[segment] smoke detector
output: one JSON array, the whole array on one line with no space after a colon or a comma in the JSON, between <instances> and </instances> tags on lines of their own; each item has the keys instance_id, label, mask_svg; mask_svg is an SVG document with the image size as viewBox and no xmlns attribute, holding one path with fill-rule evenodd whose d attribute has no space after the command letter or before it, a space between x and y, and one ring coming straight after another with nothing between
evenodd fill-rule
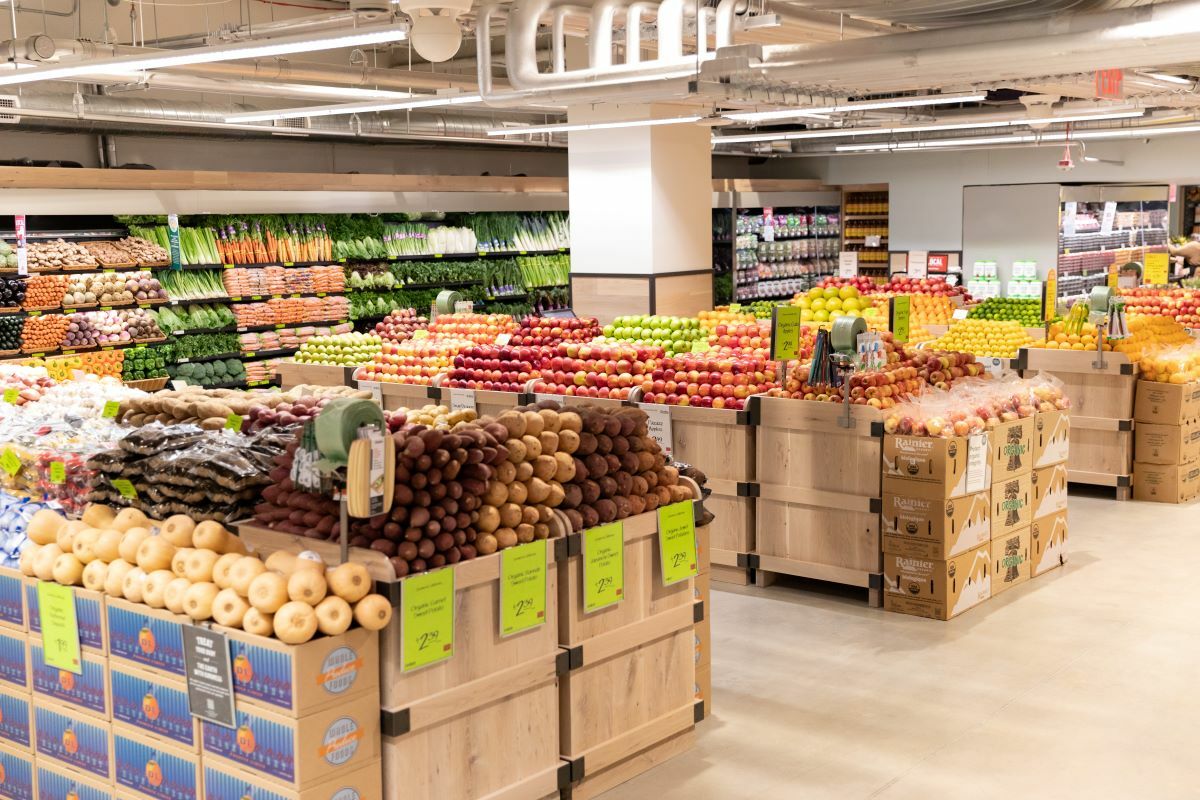
<instances>
[{"instance_id":1,"label":"smoke detector","mask_svg":"<svg viewBox=\"0 0 1200 800\"><path fill-rule=\"evenodd\" d=\"M472 0L403 0L398 4L400 9L412 18L410 41L417 54L431 62L444 62L454 57L459 50L462 40L462 30L457 17L470 10Z\"/></svg>"},{"instance_id":2,"label":"smoke detector","mask_svg":"<svg viewBox=\"0 0 1200 800\"><path fill-rule=\"evenodd\" d=\"M390 3L386 0L350 0L349 9L360 18L364 20L375 20L390 16Z\"/></svg>"}]
</instances>

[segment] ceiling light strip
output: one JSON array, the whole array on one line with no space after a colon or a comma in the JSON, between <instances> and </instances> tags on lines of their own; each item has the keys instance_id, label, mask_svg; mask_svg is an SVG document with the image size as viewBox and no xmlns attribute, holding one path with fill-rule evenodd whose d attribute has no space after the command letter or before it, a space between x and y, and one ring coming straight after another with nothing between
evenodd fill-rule
<instances>
[{"instance_id":1,"label":"ceiling light strip","mask_svg":"<svg viewBox=\"0 0 1200 800\"><path fill-rule=\"evenodd\" d=\"M1059 132L991 137L969 137L913 142L896 142L848 145L837 145L836 152L877 152L934 149L949 147L980 146L1011 144L1044 144L1065 142L1069 140L1081 140L1090 141L1149 138L1158 136L1200 133L1200 124L1178 126L1129 128L1094 131Z\"/></svg>"},{"instance_id":2,"label":"ceiling light strip","mask_svg":"<svg viewBox=\"0 0 1200 800\"><path fill-rule=\"evenodd\" d=\"M745 122L754 122L833 113L953 104L975 102L981 102L987 98L986 92L966 92L950 94L911 96L884 100L854 101L830 106L775 110L776 111L728 113L721 115L728 119Z\"/></svg>"},{"instance_id":3,"label":"ceiling light strip","mask_svg":"<svg viewBox=\"0 0 1200 800\"><path fill-rule=\"evenodd\" d=\"M484 100L480 94L460 94L458 95L433 95L393 102L368 102L279 109L232 114L225 117L225 121L231 123L248 123L297 118L307 118L392 111L399 111L480 103Z\"/></svg>"},{"instance_id":4,"label":"ceiling light strip","mask_svg":"<svg viewBox=\"0 0 1200 800\"><path fill-rule=\"evenodd\" d=\"M0 85L24 84L52 80L63 80L96 73L128 75L145 71L197 64L267 57L397 42L407 38L407 25L391 25L242 42L234 44L137 54L63 65L53 65L0 74Z\"/></svg>"},{"instance_id":5,"label":"ceiling light strip","mask_svg":"<svg viewBox=\"0 0 1200 800\"><path fill-rule=\"evenodd\" d=\"M545 125L495 129L486 131L488 136L519 136L533 134L552 133L566 133L570 132L645 127L694 123L699 121L704 117L696 115L683 117L591 123L565 124L553 124Z\"/></svg>"}]
</instances>

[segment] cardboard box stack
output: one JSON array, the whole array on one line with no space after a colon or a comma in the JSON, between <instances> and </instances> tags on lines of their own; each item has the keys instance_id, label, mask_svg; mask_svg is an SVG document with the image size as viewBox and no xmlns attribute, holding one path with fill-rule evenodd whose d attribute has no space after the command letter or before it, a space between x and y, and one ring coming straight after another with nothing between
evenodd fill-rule
<instances>
[{"instance_id":1,"label":"cardboard box stack","mask_svg":"<svg viewBox=\"0 0 1200 800\"><path fill-rule=\"evenodd\" d=\"M1200 384L1174 384L1139 380L1135 396L1134 459L1133 496L1135 500L1170 503L1184 503L1200 495Z\"/></svg>"},{"instance_id":2,"label":"cardboard box stack","mask_svg":"<svg viewBox=\"0 0 1200 800\"><path fill-rule=\"evenodd\" d=\"M941 438L890 434L885 437L883 452L882 544L884 555L884 606L887 610L946 620L1051 568L1050 555L1065 557L1065 482L1069 416L1064 412L1053 412L1007 422L976 436ZM1038 512L1036 482L1044 473L1047 481L1055 468L1062 474L1061 492L1052 495L1055 502L1061 499L1061 545L1048 554L1042 546L1043 568L1034 572L1035 516Z\"/></svg>"},{"instance_id":3,"label":"cardboard box stack","mask_svg":"<svg viewBox=\"0 0 1200 800\"><path fill-rule=\"evenodd\" d=\"M331 800L342 796L381 797L378 635L361 629L295 646L233 630L215 628L228 636L237 720L235 728L225 728L191 715L184 652L183 626L194 624L185 617L73 587L81 650L78 673L46 664L36 581L0 568L0 797L4 800L244 800Z\"/></svg>"}]
</instances>

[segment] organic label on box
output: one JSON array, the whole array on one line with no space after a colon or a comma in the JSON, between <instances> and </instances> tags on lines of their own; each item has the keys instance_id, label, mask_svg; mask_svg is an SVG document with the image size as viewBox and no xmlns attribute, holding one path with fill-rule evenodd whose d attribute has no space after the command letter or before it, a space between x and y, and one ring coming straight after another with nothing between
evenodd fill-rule
<instances>
[{"instance_id":1,"label":"organic label on box","mask_svg":"<svg viewBox=\"0 0 1200 800\"><path fill-rule=\"evenodd\" d=\"M131 482L126 479L113 479L111 482L112 486L124 497L128 499L137 499L137 493Z\"/></svg>"},{"instance_id":2,"label":"organic label on box","mask_svg":"<svg viewBox=\"0 0 1200 800\"><path fill-rule=\"evenodd\" d=\"M81 661L79 630L72 587L46 581L39 581L37 590L43 642L44 661L47 665L76 674L84 673Z\"/></svg>"},{"instance_id":3,"label":"organic label on box","mask_svg":"<svg viewBox=\"0 0 1200 800\"><path fill-rule=\"evenodd\" d=\"M403 583L401 598L402 612L402 671L412 671L453 657L455 615L454 610L454 569L441 569L432 572L407 578Z\"/></svg>"},{"instance_id":4,"label":"organic label on box","mask_svg":"<svg viewBox=\"0 0 1200 800\"><path fill-rule=\"evenodd\" d=\"M662 580L664 586L669 586L696 576L698 572L698 563L695 530L694 506L690 500L659 507L658 512L660 562L662 566Z\"/></svg>"},{"instance_id":5,"label":"organic label on box","mask_svg":"<svg viewBox=\"0 0 1200 800\"><path fill-rule=\"evenodd\" d=\"M584 596L584 612L590 613L615 604L623 600L623 582L624 550L623 525L620 521L586 530L582 534Z\"/></svg>"},{"instance_id":6,"label":"organic label on box","mask_svg":"<svg viewBox=\"0 0 1200 800\"><path fill-rule=\"evenodd\" d=\"M507 636L538 627L546 622L547 574L547 540L539 540L501 551L500 614L500 636Z\"/></svg>"},{"instance_id":7,"label":"organic label on box","mask_svg":"<svg viewBox=\"0 0 1200 800\"><path fill-rule=\"evenodd\" d=\"M670 462L673 457L673 436L671 416L669 406L649 403L638 403L639 408L647 414L647 429L650 436L656 440Z\"/></svg>"}]
</instances>

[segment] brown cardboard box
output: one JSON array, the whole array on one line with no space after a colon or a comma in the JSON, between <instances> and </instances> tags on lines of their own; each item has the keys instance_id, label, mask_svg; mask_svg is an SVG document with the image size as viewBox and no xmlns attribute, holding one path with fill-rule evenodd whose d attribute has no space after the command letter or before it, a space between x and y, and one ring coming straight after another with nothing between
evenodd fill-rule
<instances>
[{"instance_id":1,"label":"brown cardboard box","mask_svg":"<svg viewBox=\"0 0 1200 800\"><path fill-rule=\"evenodd\" d=\"M1031 524L1030 545L1030 576L1036 577L1064 564L1068 559L1068 513L1064 510L1050 516L1035 518Z\"/></svg>"},{"instance_id":2,"label":"brown cardboard box","mask_svg":"<svg viewBox=\"0 0 1200 800\"><path fill-rule=\"evenodd\" d=\"M0 744L0 797L4 800L31 800L35 797L36 785L36 760L33 753L20 750ZM47 795L37 794L38 800L42 800Z\"/></svg>"},{"instance_id":3,"label":"brown cardboard box","mask_svg":"<svg viewBox=\"0 0 1200 800\"><path fill-rule=\"evenodd\" d=\"M1028 474L1033 468L1033 446L1035 417L1028 417L999 424L989 432L991 481L994 485L1009 477Z\"/></svg>"},{"instance_id":4,"label":"brown cardboard box","mask_svg":"<svg viewBox=\"0 0 1200 800\"><path fill-rule=\"evenodd\" d=\"M1030 517L1034 519L1065 511L1068 503L1068 493L1069 471L1066 464L1062 463L1034 470L1031 477L1033 496Z\"/></svg>"},{"instance_id":5,"label":"brown cardboard box","mask_svg":"<svg viewBox=\"0 0 1200 800\"><path fill-rule=\"evenodd\" d=\"M1029 525L1032 519L1033 492L1032 487L1032 473L1028 473L1017 476L1012 476L1003 481L993 484L991 491L991 520L992 540L1007 535L1012 531Z\"/></svg>"},{"instance_id":6,"label":"brown cardboard box","mask_svg":"<svg viewBox=\"0 0 1200 800\"><path fill-rule=\"evenodd\" d=\"M938 499L959 497L986 489L990 482L989 457L987 436L942 438L921 436L885 435L883 449L883 492ZM976 441L973 452L971 441Z\"/></svg>"},{"instance_id":7,"label":"brown cardboard box","mask_svg":"<svg viewBox=\"0 0 1200 800\"><path fill-rule=\"evenodd\" d=\"M97 780L53 762L42 759L37 761L36 766L38 800L122 800L111 783Z\"/></svg>"},{"instance_id":8,"label":"brown cardboard box","mask_svg":"<svg viewBox=\"0 0 1200 800\"><path fill-rule=\"evenodd\" d=\"M991 534L990 513L990 492L984 492L944 501L905 495L884 493L882 501L882 522L883 552L892 554L935 560L943 560L975 548L988 542Z\"/></svg>"},{"instance_id":9,"label":"brown cardboard box","mask_svg":"<svg viewBox=\"0 0 1200 800\"><path fill-rule=\"evenodd\" d=\"M199 753L167 745L156 737L148 736L117 722L112 728L112 744L114 767L114 782L118 796L122 798L148 798L154 800L164 797L200 797L202 784ZM159 787L164 785L172 787L170 795L162 793Z\"/></svg>"},{"instance_id":10,"label":"brown cardboard box","mask_svg":"<svg viewBox=\"0 0 1200 800\"><path fill-rule=\"evenodd\" d=\"M991 568L990 545L982 545L975 549L946 560L915 559L904 556L884 554L884 610L943 620L947 620L985 601L991 594Z\"/></svg>"},{"instance_id":11,"label":"brown cardboard box","mask_svg":"<svg viewBox=\"0 0 1200 800\"><path fill-rule=\"evenodd\" d=\"M1192 419L1180 425L1153 423L1137 423L1134 430L1135 442L1134 459L1140 463L1169 465L1190 463L1200 456L1200 420Z\"/></svg>"},{"instance_id":12,"label":"brown cardboard box","mask_svg":"<svg viewBox=\"0 0 1200 800\"><path fill-rule=\"evenodd\" d=\"M1134 417L1137 422L1157 423L1179 425L1192 418L1200 416L1200 384L1173 384L1139 380L1136 389L1134 412Z\"/></svg>"},{"instance_id":13,"label":"brown cardboard box","mask_svg":"<svg viewBox=\"0 0 1200 800\"><path fill-rule=\"evenodd\" d=\"M1027 527L1011 531L999 538L993 538L990 547L992 563L992 592L993 596L1030 579L1031 575L1030 542L1031 528Z\"/></svg>"},{"instance_id":14,"label":"brown cardboard box","mask_svg":"<svg viewBox=\"0 0 1200 800\"><path fill-rule=\"evenodd\" d=\"M1133 480L1133 500L1169 503L1184 503L1195 497L1200 489L1200 464L1195 463L1186 465L1160 465L1135 462Z\"/></svg>"},{"instance_id":15,"label":"brown cardboard box","mask_svg":"<svg viewBox=\"0 0 1200 800\"><path fill-rule=\"evenodd\" d=\"M205 800L243 800L247 798L269 797L273 799L284 800L366 800L383 797L381 760L376 760L358 769L340 772L337 777L318 786L298 791L272 785L269 790L269 795L262 791L262 779L252 773L226 765L207 762L203 764Z\"/></svg>"},{"instance_id":16,"label":"brown cardboard box","mask_svg":"<svg viewBox=\"0 0 1200 800\"><path fill-rule=\"evenodd\" d=\"M239 704L247 703L287 716L302 717L320 710L340 707L346 700L366 692L378 699L379 675L379 634L362 628L353 628L337 636L321 636L301 645L289 645L279 641L219 626L212 627L228 637L235 695Z\"/></svg>"},{"instance_id":17,"label":"brown cardboard box","mask_svg":"<svg viewBox=\"0 0 1200 800\"><path fill-rule=\"evenodd\" d=\"M299 791L326 782L342 772L352 770L379 759L381 755L380 701L378 691L367 691L340 700L337 705L299 718L281 715L256 705L238 703L236 711L236 729L225 728L208 721L201 721L202 737L201 753L204 763L224 763L253 773L269 784L278 784Z\"/></svg>"},{"instance_id":18,"label":"brown cardboard box","mask_svg":"<svg viewBox=\"0 0 1200 800\"><path fill-rule=\"evenodd\" d=\"M1033 446L1033 468L1037 469L1058 463L1066 462L1069 455L1070 415L1068 411L1038 412L1034 417Z\"/></svg>"}]
</instances>

